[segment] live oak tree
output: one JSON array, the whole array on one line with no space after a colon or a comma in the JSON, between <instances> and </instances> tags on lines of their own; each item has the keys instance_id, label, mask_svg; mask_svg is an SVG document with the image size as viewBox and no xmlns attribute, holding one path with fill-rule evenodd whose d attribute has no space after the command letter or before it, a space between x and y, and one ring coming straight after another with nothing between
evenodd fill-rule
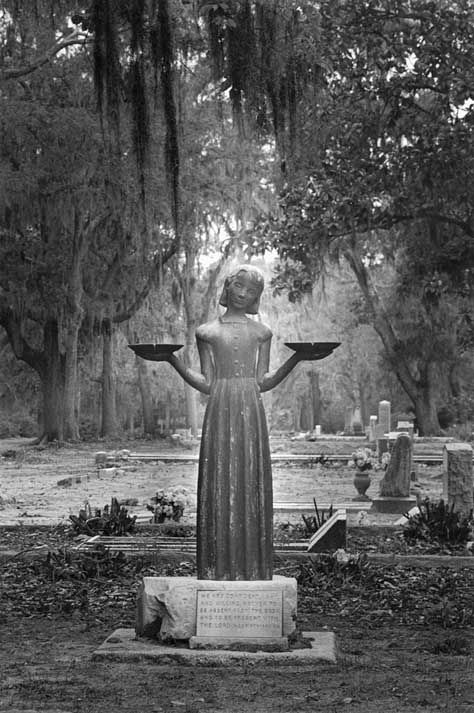
<instances>
[{"instance_id":1,"label":"live oak tree","mask_svg":"<svg viewBox=\"0 0 474 713\"><path fill-rule=\"evenodd\" d=\"M468 2L437 3L425 2L369 2L358 0L351 2L320 2L320 49L325 61L316 98L305 102L307 121L301 132L297 165L282 187L279 217L270 217L262 227L263 243L277 249L284 260L276 284L288 287L293 298L310 287L328 262L344 260L356 277L371 322L382 340L387 358L414 407L421 433L435 433L439 431L438 415L440 374L447 364L455 362L461 318L456 294L462 284L463 298L472 304L474 259L473 244L473 131L474 109L472 101L474 30L473 6ZM396 266L392 300L384 300L374 278L381 263L392 260Z\"/></svg>"},{"instance_id":2,"label":"live oak tree","mask_svg":"<svg viewBox=\"0 0 474 713\"><path fill-rule=\"evenodd\" d=\"M0 295L0 323L5 329L16 356L30 365L38 373L43 389L43 435L46 440L78 437L78 351L80 340L85 348L96 333L102 334L106 357L113 325L129 318L142 302L167 258L174 252L173 239L166 227L170 213L166 200L144 209L129 142L123 142L123 154L111 153L103 138L87 48L92 48L89 35L78 29L71 31L70 3L52 4L44 1L27 8L14 3L2 15L3 46L1 168L2 200L0 222L2 234L1 255L2 287ZM163 192L162 165L158 162L148 181L158 194ZM150 144L159 143L159 131L152 133ZM105 413L109 399L103 398ZM104 396L108 393L103 378Z\"/></svg>"}]
</instances>

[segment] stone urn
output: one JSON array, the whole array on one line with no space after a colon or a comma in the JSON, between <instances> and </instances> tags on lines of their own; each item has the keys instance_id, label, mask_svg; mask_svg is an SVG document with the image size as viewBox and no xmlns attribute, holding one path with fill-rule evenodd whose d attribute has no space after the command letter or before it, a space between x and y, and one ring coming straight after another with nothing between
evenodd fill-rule
<instances>
[{"instance_id":1,"label":"stone urn","mask_svg":"<svg viewBox=\"0 0 474 713\"><path fill-rule=\"evenodd\" d=\"M363 469L357 468L354 478L353 483L356 489L358 494L353 500L358 501L367 501L371 499L366 495L367 488L368 489L371 483L371 480L367 469Z\"/></svg>"}]
</instances>

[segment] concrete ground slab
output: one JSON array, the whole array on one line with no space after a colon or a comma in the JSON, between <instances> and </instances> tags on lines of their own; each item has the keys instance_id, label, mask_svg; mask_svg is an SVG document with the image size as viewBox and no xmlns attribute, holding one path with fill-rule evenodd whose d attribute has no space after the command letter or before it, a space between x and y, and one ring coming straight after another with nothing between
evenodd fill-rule
<instances>
[{"instance_id":1,"label":"concrete ground slab","mask_svg":"<svg viewBox=\"0 0 474 713\"><path fill-rule=\"evenodd\" d=\"M122 662L145 660L161 665L177 664L189 666L234 666L242 664L281 666L291 666L314 665L321 662L336 663L336 642L334 633L325 631L303 632L303 638L310 642L312 648L302 648L279 652L251 652L243 651L190 649L186 647L170 646L148 639L136 638L135 629L120 628L113 632L93 654L92 659Z\"/></svg>"}]
</instances>

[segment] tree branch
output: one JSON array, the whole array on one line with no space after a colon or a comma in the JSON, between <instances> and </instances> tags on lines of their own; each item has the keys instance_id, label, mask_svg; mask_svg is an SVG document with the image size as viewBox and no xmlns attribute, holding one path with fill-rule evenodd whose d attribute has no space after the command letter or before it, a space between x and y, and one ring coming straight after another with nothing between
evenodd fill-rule
<instances>
[{"instance_id":1,"label":"tree branch","mask_svg":"<svg viewBox=\"0 0 474 713\"><path fill-rule=\"evenodd\" d=\"M88 36L80 30L76 28L70 35L61 39L47 52L29 65L20 68L2 69L0 72L0 81L5 80L17 79L32 73L51 61L60 51L70 46L83 44L84 45L92 42L92 38Z\"/></svg>"},{"instance_id":2,"label":"tree branch","mask_svg":"<svg viewBox=\"0 0 474 713\"><path fill-rule=\"evenodd\" d=\"M39 373L44 369L45 365L44 354L40 351L32 348L25 339L21 331L21 322L16 318L12 309L8 307L3 307L0 311L0 324L6 331L8 339L16 358L22 360Z\"/></svg>"},{"instance_id":3,"label":"tree branch","mask_svg":"<svg viewBox=\"0 0 474 713\"><path fill-rule=\"evenodd\" d=\"M469 222L451 216L447 216L440 213L433 212L429 209L416 211L411 214L405 214L387 216L386 221L382 220L381 228L389 228L399 223L414 220L420 218L432 218L438 222L451 224L461 228L465 233L467 235L474 238L474 228Z\"/></svg>"}]
</instances>

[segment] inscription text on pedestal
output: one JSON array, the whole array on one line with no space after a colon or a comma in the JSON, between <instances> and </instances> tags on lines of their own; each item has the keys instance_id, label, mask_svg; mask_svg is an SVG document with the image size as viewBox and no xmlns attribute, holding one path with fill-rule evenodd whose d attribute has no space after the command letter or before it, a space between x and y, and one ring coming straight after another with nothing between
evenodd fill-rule
<instances>
[{"instance_id":1,"label":"inscription text on pedestal","mask_svg":"<svg viewBox=\"0 0 474 713\"><path fill-rule=\"evenodd\" d=\"M265 589L252 591L232 590L201 590L197 592L197 636L251 638L282 637L282 592Z\"/></svg>"}]
</instances>

